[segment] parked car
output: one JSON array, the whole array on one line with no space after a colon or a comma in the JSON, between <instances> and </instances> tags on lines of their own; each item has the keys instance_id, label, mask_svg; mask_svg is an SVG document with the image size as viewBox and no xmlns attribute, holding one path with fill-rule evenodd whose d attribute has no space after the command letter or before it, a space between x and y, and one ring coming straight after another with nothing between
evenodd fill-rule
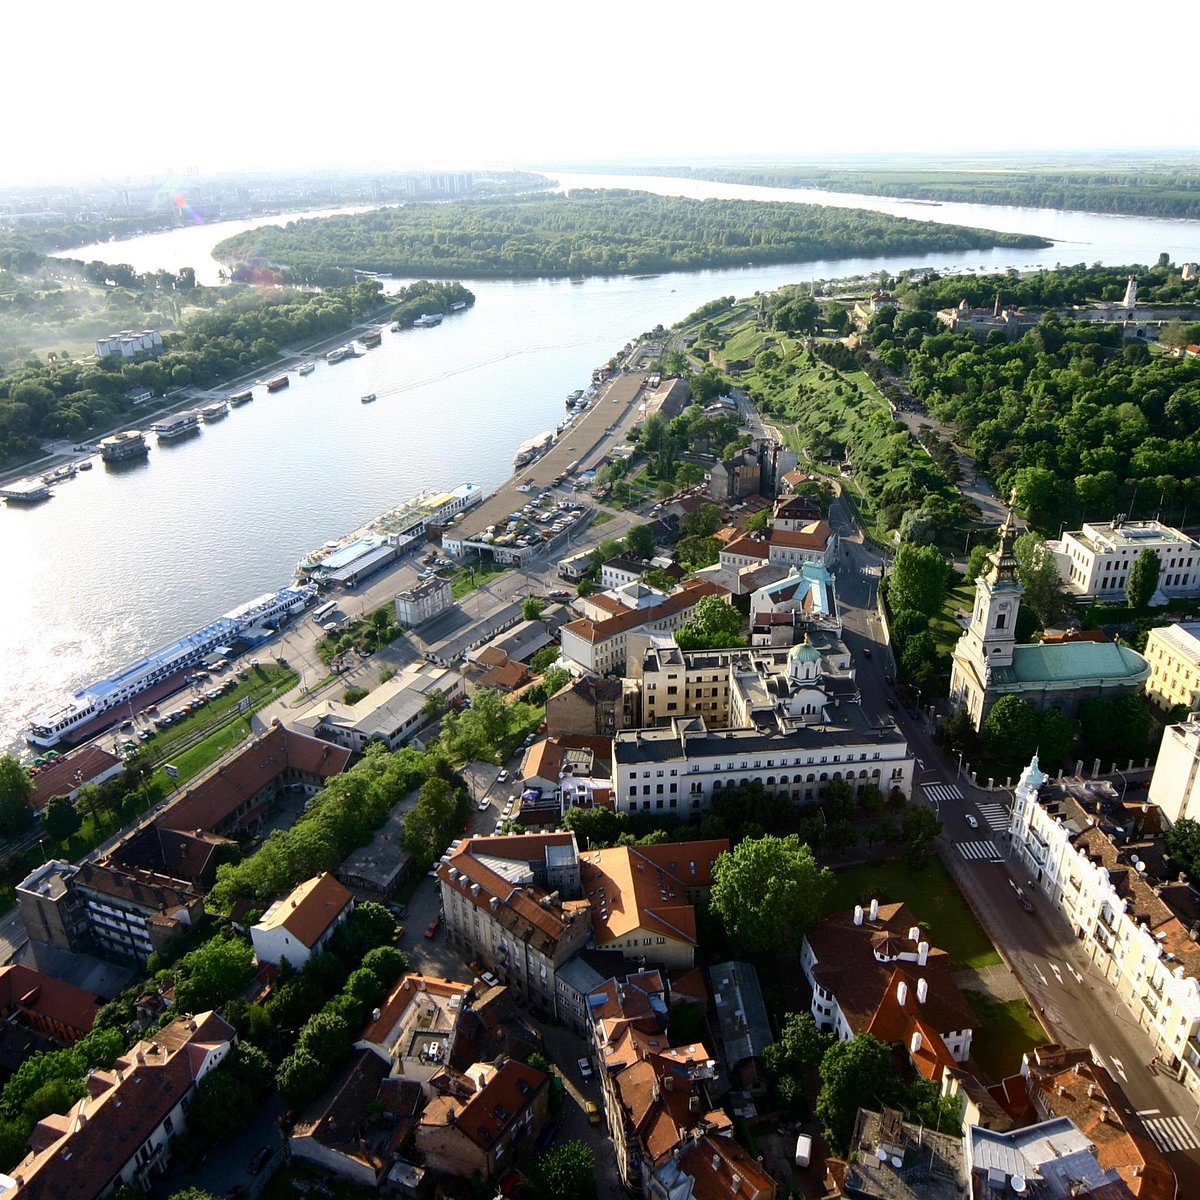
<instances>
[{"instance_id":1,"label":"parked car","mask_svg":"<svg viewBox=\"0 0 1200 1200\"><path fill-rule=\"evenodd\" d=\"M599 1107L595 1101L587 1100L584 1105L584 1110L591 1125L598 1126L601 1122L601 1116Z\"/></svg>"},{"instance_id":2,"label":"parked car","mask_svg":"<svg viewBox=\"0 0 1200 1200\"><path fill-rule=\"evenodd\" d=\"M585 1081L590 1079L592 1075L592 1069L589 1060L585 1057L578 1058L578 1066L582 1077Z\"/></svg>"},{"instance_id":3,"label":"parked car","mask_svg":"<svg viewBox=\"0 0 1200 1200\"><path fill-rule=\"evenodd\" d=\"M476 806L478 812L485 812L490 806L490 801L486 798L481 799Z\"/></svg>"},{"instance_id":4,"label":"parked car","mask_svg":"<svg viewBox=\"0 0 1200 1200\"><path fill-rule=\"evenodd\" d=\"M507 769L501 769L496 778L496 782L501 784L507 782L509 778L509 773Z\"/></svg>"},{"instance_id":5,"label":"parked car","mask_svg":"<svg viewBox=\"0 0 1200 1200\"><path fill-rule=\"evenodd\" d=\"M491 987L499 986L499 980L490 972L485 971L480 973L480 977L484 983Z\"/></svg>"},{"instance_id":6,"label":"parked car","mask_svg":"<svg viewBox=\"0 0 1200 1200\"><path fill-rule=\"evenodd\" d=\"M431 940L435 938L440 929L440 920L436 918L430 922L425 931L424 935L426 939Z\"/></svg>"},{"instance_id":7,"label":"parked car","mask_svg":"<svg viewBox=\"0 0 1200 1200\"><path fill-rule=\"evenodd\" d=\"M248 1173L255 1176L260 1173L263 1168L273 1155L275 1151L273 1146L264 1145L256 1154L248 1167Z\"/></svg>"}]
</instances>

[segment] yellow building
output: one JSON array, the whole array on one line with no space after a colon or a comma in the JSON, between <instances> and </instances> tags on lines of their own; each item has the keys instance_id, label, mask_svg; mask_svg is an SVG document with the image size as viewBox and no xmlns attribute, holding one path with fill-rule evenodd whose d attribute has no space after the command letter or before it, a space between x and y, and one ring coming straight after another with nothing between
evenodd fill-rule
<instances>
[{"instance_id":1,"label":"yellow building","mask_svg":"<svg viewBox=\"0 0 1200 1200\"><path fill-rule=\"evenodd\" d=\"M1144 654L1151 667L1151 673L1145 685L1146 696L1161 710L1166 711L1177 705L1186 705L1190 711L1200 708L1200 621L1152 629L1149 634Z\"/></svg>"}]
</instances>

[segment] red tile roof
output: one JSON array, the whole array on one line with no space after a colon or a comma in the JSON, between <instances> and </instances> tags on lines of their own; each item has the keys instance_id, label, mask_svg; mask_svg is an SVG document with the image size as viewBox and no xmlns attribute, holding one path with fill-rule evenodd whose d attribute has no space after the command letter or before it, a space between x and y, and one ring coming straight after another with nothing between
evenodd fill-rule
<instances>
[{"instance_id":1,"label":"red tile roof","mask_svg":"<svg viewBox=\"0 0 1200 1200\"><path fill-rule=\"evenodd\" d=\"M156 823L173 829L214 831L219 829L249 800L289 771L326 780L344 770L350 758L350 751L327 742L291 731L280 724L221 764L218 769L170 803L158 817Z\"/></svg>"},{"instance_id":2,"label":"red tile roof","mask_svg":"<svg viewBox=\"0 0 1200 1200\"><path fill-rule=\"evenodd\" d=\"M90 745L56 761L51 766L43 769L33 780L34 789L31 804L36 809L42 809L51 797L57 795L68 795L83 783L87 783L120 764L121 759L94 745Z\"/></svg>"},{"instance_id":3,"label":"red tile roof","mask_svg":"<svg viewBox=\"0 0 1200 1200\"><path fill-rule=\"evenodd\" d=\"M257 927L265 929L284 928L301 944L312 949L353 903L353 893L327 871L302 883L288 895L269 908Z\"/></svg>"},{"instance_id":4,"label":"red tile roof","mask_svg":"<svg viewBox=\"0 0 1200 1200\"><path fill-rule=\"evenodd\" d=\"M728 595L728 590L708 580L687 580L680 590L670 594L662 604L650 609L629 609L601 621L583 618L570 622L563 626L563 630L570 631L584 640L594 644L649 623L656 622L695 605L701 599L709 595Z\"/></svg>"},{"instance_id":5,"label":"red tile roof","mask_svg":"<svg viewBox=\"0 0 1200 1200\"><path fill-rule=\"evenodd\" d=\"M0 1016L5 1017L14 1012L22 1013L31 1027L53 1034L52 1029L58 1027L72 1031L79 1037L91 1031L95 1015L104 1002L98 996L53 977L17 964L0 967Z\"/></svg>"},{"instance_id":6,"label":"red tile roof","mask_svg":"<svg viewBox=\"0 0 1200 1200\"><path fill-rule=\"evenodd\" d=\"M500 1140L523 1119L541 1091L549 1086L549 1076L534 1067L510 1059L464 1104L457 1117L456 1125L472 1142L490 1153Z\"/></svg>"},{"instance_id":7,"label":"red tile roof","mask_svg":"<svg viewBox=\"0 0 1200 1200\"><path fill-rule=\"evenodd\" d=\"M777 530L772 531L770 542L772 546L807 549L824 552L827 548L830 539L833 535L832 528L825 520L811 522L802 529L797 531Z\"/></svg>"}]
</instances>

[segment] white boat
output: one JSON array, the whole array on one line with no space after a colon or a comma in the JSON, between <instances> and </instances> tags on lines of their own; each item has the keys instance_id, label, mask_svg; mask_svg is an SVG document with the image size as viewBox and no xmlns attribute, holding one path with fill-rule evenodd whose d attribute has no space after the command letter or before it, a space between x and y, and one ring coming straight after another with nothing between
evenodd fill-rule
<instances>
[{"instance_id":1,"label":"white boat","mask_svg":"<svg viewBox=\"0 0 1200 1200\"><path fill-rule=\"evenodd\" d=\"M174 415L161 421L156 422L150 426L151 430L156 433L160 441L178 438L196 429L199 424L199 413L188 410Z\"/></svg>"},{"instance_id":2,"label":"white boat","mask_svg":"<svg viewBox=\"0 0 1200 1200\"><path fill-rule=\"evenodd\" d=\"M200 412L201 419L206 423L210 423L221 419L229 413L229 406L227 402L223 401L219 401L204 407Z\"/></svg>"},{"instance_id":3,"label":"white boat","mask_svg":"<svg viewBox=\"0 0 1200 1200\"><path fill-rule=\"evenodd\" d=\"M34 479L22 479L0 487L0 497L9 503L34 503L49 498L51 494L48 484L42 480Z\"/></svg>"},{"instance_id":4,"label":"white boat","mask_svg":"<svg viewBox=\"0 0 1200 1200\"><path fill-rule=\"evenodd\" d=\"M300 376L305 376L315 372L315 363L311 361L305 361L298 366L297 371Z\"/></svg>"},{"instance_id":5,"label":"white boat","mask_svg":"<svg viewBox=\"0 0 1200 1200\"><path fill-rule=\"evenodd\" d=\"M41 477L43 482L48 485L52 485L59 482L73 478L77 471L77 467L73 462L59 467Z\"/></svg>"},{"instance_id":6,"label":"white boat","mask_svg":"<svg viewBox=\"0 0 1200 1200\"><path fill-rule=\"evenodd\" d=\"M441 324L443 319L443 315L436 313L430 313L428 314L422 314L413 321L413 328L427 328L434 327Z\"/></svg>"}]
</instances>

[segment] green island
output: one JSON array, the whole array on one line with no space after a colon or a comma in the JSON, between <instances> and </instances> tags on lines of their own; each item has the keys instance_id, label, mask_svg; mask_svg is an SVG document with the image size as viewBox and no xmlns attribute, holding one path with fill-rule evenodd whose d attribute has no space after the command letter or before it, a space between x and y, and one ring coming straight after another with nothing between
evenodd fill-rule
<instances>
[{"instance_id":1,"label":"green island","mask_svg":"<svg viewBox=\"0 0 1200 1200\"><path fill-rule=\"evenodd\" d=\"M909 199L926 203L959 202L1131 215L1196 219L1200 214L1200 170L1143 170L1087 167L1058 169L982 169L976 170L887 168L833 169L797 166L759 168L660 168L656 173L743 185L822 190Z\"/></svg>"},{"instance_id":2,"label":"green island","mask_svg":"<svg viewBox=\"0 0 1200 1200\"><path fill-rule=\"evenodd\" d=\"M825 258L911 254L996 247L1039 248L1052 244L1043 238L909 220L861 210L843 210L811 205L659 197L639 191L581 191L565 195L538 195L450 204L417 204L259 228L218 243L213 256L236 268L250 262L272 266L285 283L328 286L349 282L355 269L431 276L514 277L644 273L799 262Z\"/></svg>"}]
</instances>

